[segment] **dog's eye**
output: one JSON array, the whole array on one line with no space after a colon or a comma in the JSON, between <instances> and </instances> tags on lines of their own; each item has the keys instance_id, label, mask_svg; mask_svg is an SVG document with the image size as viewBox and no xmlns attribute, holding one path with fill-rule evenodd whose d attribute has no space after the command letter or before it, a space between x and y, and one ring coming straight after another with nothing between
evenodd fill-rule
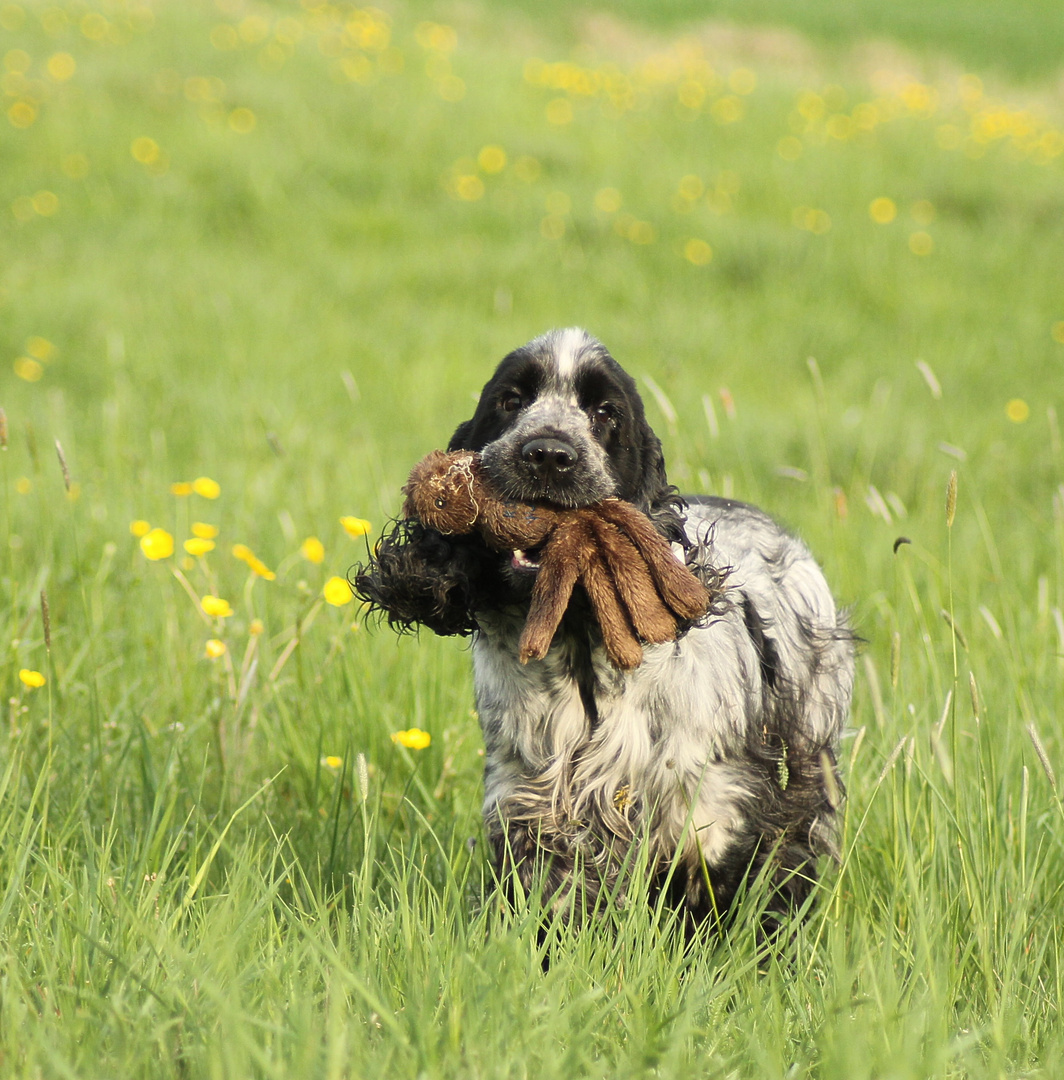
<instances>
[{"instance_id":1,"label":"dog's eye","mask_svg":"<svg viewBox=\"0 0 1064 1080\"><path fill-rule=\"evenodd\" d=\"M446 506L446 500L442 497L435 497L434 504L437 509L444 509Z\"/></svg>"},{"instance_id":2,"label":"dog's eye","mask_svg":"<svg viewBox=\"0 0 1064 1080\"><path fill-rule=\"evenodd\" d=\"M522 400L519 394L515 392L510 392L503 395L499 402L499 407L506 412L514 412L520 409L522 405Z\"/></svg>"},{"instance_id":3,"label":"dog's eye","mask_svg":"<svg viewBox=\"0 0 1064 1080\"><path fill-rule=\"evenodd\" d=\"M607 403L604 403L599 405L592 410L592 415L594 420L601 423L608 423L612 421L616 418L616 411L613 406Z\"/></svg>"}]
</instances>

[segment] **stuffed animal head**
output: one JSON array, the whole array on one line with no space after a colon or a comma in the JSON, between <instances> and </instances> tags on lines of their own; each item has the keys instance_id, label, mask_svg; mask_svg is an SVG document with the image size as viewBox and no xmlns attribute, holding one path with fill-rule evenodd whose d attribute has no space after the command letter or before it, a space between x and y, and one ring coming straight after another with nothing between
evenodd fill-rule
<instances>
[{"instance_id":1,"label":"stuffed animal head","mask_svg":"<svg viewBox=\"0 0 1064 1080\"><path fill-rule=\"evenodd\" d=\"M438 450L432 452L415 466L403 490L406 497L403 510L405 518L415 517L425 525L445 534L467 533L472 531L480 510L476 494L475 455L467 452L448 454Z\"/></svg>"}]
</instances>

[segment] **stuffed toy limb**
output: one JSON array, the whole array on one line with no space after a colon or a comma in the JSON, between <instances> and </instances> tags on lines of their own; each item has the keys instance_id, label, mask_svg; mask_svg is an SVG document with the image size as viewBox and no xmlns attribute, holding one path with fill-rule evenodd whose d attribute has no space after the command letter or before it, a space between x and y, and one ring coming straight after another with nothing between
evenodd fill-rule
<instances>
[{"instance_id":1,"label":"stuffed toy limb","mask_svg":"<svg viewBox=\"0 0 1064 1080\"><path fill-rule=\"evenodd\" d=\"M707 612L706 587L673 555L670 544L656 531L648 518L629 504L617 499L604 499L595 509L602 520L600 530L604 529L606 521L616 526L637 549L652 577L662 600L667 608L682 618L689 619L699 618ZM615 573L619 572L621 566L614 566Z\"/></svg>"},{"instance_id":2,"label":"stuffed toy limb","mask_svg":"<svg viewBox=\"0 0 1064 1080\"><path fill-rule=\"evenodd\" d=\"M674 555L668 542L656 532L649 520L632 505L611 497L592 507L564 510L501 499L492 492L475 453L433 451L412 470L405 492L404 514L444 534L478 532L488 546L500 551L524 552L540 548L538 571L519 654L521 662L544 658L577 583L584 588L597 618L610 662L623 669L638 666L642 659L641 641L656 644L676 639L679 621L700 618L709 609L709 592Z\"/></svg>"}]
</instances>

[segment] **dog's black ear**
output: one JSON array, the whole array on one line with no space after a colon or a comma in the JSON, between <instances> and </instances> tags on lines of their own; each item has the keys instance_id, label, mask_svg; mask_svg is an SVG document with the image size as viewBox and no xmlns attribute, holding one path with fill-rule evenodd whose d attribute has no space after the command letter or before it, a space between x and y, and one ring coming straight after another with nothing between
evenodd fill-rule
<instances>
[{"instance_id":1,"label":"dog's black ear","mask_svg":"<svg viewBox=\"0 0 1064 1080\"><path fill-rule=\"evenodd\" d=\"M661 442L643 417L637 415L624 438L628 450L615 465L618 475L621 497L647 512L669 487Z\"/></svg>"},{"instance_id":2,"label":"dog's black ear","mask_svg":"<svg viewBox=\"0 0 1064 1080\"><path fill-rule=\"evenodd\" d=\"M470 438L475 420L471 419L460 424L452 436L447 447L447 452L452 452L460 450L471 450L473 448L470 442Z\"/></svg>"},{"instance_id":3,"label":"dog's black ear","mask_svg":"<svg viewBox=\"0 0 1064 1080\"><path fill-rule=\"evenodd\" d=\"M642 456L639 498L648 505L654 505L662 492L669 488L663 449L659 438L648 425L644 423L642 434Z\"/></svg>"},{"instance_id":4,"label":"dog's black ear","mask_svg":"<svg viewBox=\"0 0 1064 1080\"><path fill-rule=\"evenodd\" d=\"M645 421L642 426L641 466L635 497L630 500L650 517L656 528L670 541L681 543L685 548L690 544L684 529L685 518L683 512L686 506L676 487L669 484L661 442Z\"/></svg>"}]
</instances>

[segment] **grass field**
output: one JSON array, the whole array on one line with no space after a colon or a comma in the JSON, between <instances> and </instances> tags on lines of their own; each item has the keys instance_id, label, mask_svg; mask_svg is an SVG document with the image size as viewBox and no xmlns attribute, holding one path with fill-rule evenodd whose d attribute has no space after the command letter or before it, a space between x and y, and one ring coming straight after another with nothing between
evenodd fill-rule
<instances>
[{"instance_id":1,"label":"grass field","mask_svg":"<svg viewBox=\"0 0 1064 1080\"><path fill-rule=\"evenodd\" d=\"M997 35L957 3L883 6L858 26L830 21L828 4L793 8L795 31L697 21L695 5L572 16L513 5L205 3L0 4L0 391L8 446L0 454L0 564L7 714L0 736L0 1073L14 1077L786 1077L791 1078L1054 1077L1064 1056L1064 812L1053 771L1064 767L1064 467L1059 414L1064 406L1064 112L1053 18L1032 1ZM378 630L335 587L396 509L408 465L450 435L501 355L551 325L586 325L639 379L677 484L761 502L808 540L866 642L844 763L848 794L841 861L785 956L758 960L750 924L686 954L667 924L636 903L609 934L556 929L550 970L543 974L535 909L507 914L491 903L479 824L480 745L464 643ZM212 552L185 554L194 522L218 528ZM416 727L432 745L407 749L390 736ZM774 23L792 9L763 5L753 13ZM895 35L914 50L861 43Z\"/></svg>"}]
</instances>

